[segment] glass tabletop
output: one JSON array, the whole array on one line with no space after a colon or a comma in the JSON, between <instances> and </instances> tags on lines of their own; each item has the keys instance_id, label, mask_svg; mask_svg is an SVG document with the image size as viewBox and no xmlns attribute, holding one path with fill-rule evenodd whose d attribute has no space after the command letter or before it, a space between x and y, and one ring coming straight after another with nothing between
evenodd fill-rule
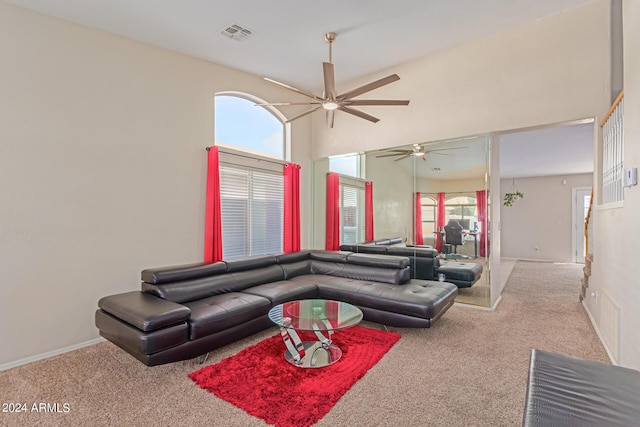
<instances>
[{"instance_id":1,"label":"glass tabletop","mask_svg":"<svg viewBox=\"0 0 640 427\"><path fill-rule=\"evenodd\" d=\"M271 321L278 326L297 330L308 331L328 331L341 329L351 327L357 325L363 319L363 314L360 309L348 303L337 301L317 299L308 299L288 302L275 306L269 311L268 315Z\"/></svg>"}]
</instances>

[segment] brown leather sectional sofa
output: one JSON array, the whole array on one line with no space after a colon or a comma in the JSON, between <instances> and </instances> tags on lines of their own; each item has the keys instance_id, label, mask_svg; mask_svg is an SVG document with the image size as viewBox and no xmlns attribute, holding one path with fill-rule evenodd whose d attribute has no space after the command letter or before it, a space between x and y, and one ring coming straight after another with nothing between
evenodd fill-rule
<instances>
[{"instance_id":1,"label":"brown leather sectional sofa","mask_svg":"<svg viewBox=\"0 0 640 427\"><path fill-rule=\"evenodd\" d=\"M364 312L364 319L390 326L428 328L452 305L457 294L457 287L449 283L410 279L409 258L345 252L303 251L296 253L246 258L241 260L201 264L194 264L142 270L142 290L107 296L100 299L94 320L101 335L149 366L194 358L209 351L273 326L267 316L269 309L286 301L317 298L344 301L359 307Z\"/></svg>"}]
</instances>

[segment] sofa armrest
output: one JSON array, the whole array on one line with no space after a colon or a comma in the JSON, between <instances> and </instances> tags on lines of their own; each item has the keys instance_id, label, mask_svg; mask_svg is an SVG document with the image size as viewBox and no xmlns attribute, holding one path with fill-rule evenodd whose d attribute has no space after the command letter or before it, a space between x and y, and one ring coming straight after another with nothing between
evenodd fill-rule
<instances>
[{"instance_id":1,"label":"sofa armrest","mask_svg":"<svg viewBox=\"0 0 640 427\"><path fill-rule=\"evenodd\" d=\"M188 307L169 301L164 300L153 295L137 291L134 291L125 293L113 295L101 298L98 303L99 308L108 313L130 324L143 331L152 331L168 326L188 321L190 317L191 312Z\"/></svg>"}]
</instances>

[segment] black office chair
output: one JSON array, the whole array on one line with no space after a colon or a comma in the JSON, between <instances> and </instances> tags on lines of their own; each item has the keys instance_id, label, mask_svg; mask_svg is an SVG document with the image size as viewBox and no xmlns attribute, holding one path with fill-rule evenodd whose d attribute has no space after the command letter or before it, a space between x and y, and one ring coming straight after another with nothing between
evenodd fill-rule
<instances>
[{"instance_id":1,"label":"black office chair","mask_svg":"<svg viewBox=\"0 0 640 427\"><path fill-rule=\"evenodd\" d=\"M464 245L463 226L456 220L449 220L447 224L444 226L445 236L445 240L446 244L453 248L453 254L457 254L457 245Z\"/></svg>"}]
</instances>

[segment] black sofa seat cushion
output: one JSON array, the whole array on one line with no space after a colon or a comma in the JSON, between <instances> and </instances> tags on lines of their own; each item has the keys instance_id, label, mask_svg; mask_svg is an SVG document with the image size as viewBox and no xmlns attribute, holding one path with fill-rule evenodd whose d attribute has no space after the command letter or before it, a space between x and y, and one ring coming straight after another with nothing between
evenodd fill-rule
<instances>
[{"instance_id":1,"label":"black sofa seat cushion","mask_svg":"<svg viewBox=\"0 0 640 427\"><path fill-rule=\"evenodd\" d=\"M268 298L273 306L289 301L304 299L313 299L317 297L318 290L316 285L311 283L297 282L289 280L279 281L256 286L244 290L241 292Z\"/></svg>"},{"instance_id":2,"label":"black sofa seat cushion","mask_svg":"<svg viewBox=\"0 0 640 427\"><path fill-rule=\"evenodd\" d=\"M138 291L133 291L114 295L101 298L98 302L98 307L105 311L143 331L150 331L163 328L163 327L185 322L189 319L190 311L187 307L173 302L164 300L151 295Z\"/></svg>"},{"instance_id":3,"label":"black sofa seat cushion","mask_svg":"<svg viewBox=\"0 0 640 427\"><path fill-rule=\"evenodd\" d=\"M321 275L302 275L291 280L295 281L313 283L318 286L318 298L343 301L355 305L411 316L427 319L437 317L442 310L446 310L452 303L457 294L457 287L451 284L432 281L417 280L413 279L402 285L395 285L386 283L339 278Z\"/></svg>"},{"instance_id":4,"label":"black sofa seat cushion","mask_svg":"<svg viewBox=\"0 0 640 427\"><path fill-rule=\"evenodd\" d=\"M483 268L481 264L472 263L450 262L444 262L438 267L437 272L445 275L445 281L456 284L459 287L469 287L477 281L479 280L482 274Z\"/></svg>"},{"instance_id":5,"label":"black sofa seat cushion","mask_svg":"<svg viewBox=\"0 0 640 427\"><path fill-rule=\"evenodd\" d=\"M190 327L190 339L194 340L266 315L271 306L270 300L266 298L246 293L236 292L231 292L189 302L184 304L191 310Z\"/></svg>"},{"instance_id":6,"label":"black sofa seat cushion","mask_svg":"<svg viewBox=\"0 0 640 427\"><path fill-rule=\"evenodd\" d=\"M103 337L130 351L143 354L152 354L187 342L189 329L188 324L184 322L153 331L149 332L145 332L122 321L100 309L95 312L95 323Z\"/></svg>"}]
</instances>

